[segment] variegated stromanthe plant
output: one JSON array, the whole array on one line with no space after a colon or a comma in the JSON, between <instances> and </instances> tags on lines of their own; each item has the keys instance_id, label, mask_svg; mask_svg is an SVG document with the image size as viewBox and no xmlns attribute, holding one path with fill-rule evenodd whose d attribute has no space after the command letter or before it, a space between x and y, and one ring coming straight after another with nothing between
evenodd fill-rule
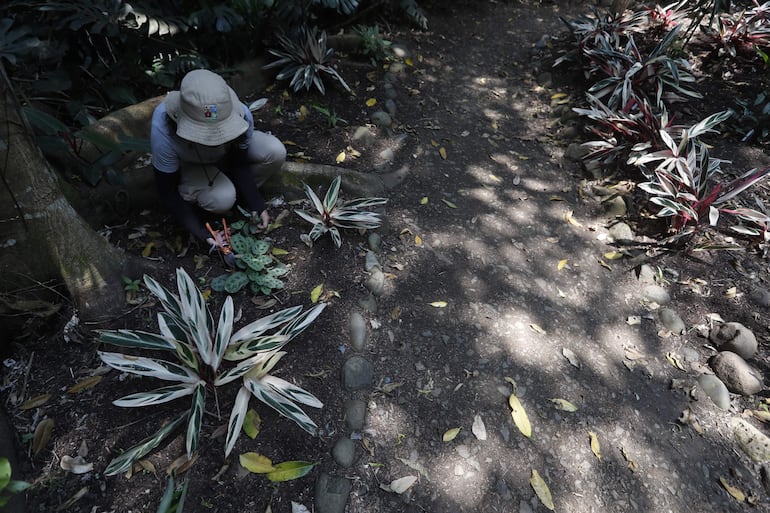
<instances>
[{"instance_id":1,"label":"variegated stromanthe plant","mask_svg":"<svg viewBox=\"0 0 770 513\"><path fill-rule=\"evenodd\" d=\"M354 199L346 202L340 201L338 197L341 179L338 175L333 181L322 202L309 185L304 184L304 191L318 213L318 218L300 209L295 212L302 218L314 225L308 235L302 235L310 245L325 233L329 232L337 248L341 246L340 228L363 229L376 229L381 225L380 213L361 210L370 207L384 205L388 199L378 197Z\"/></svg>"},{"instance_id":2,"label":"variegated stromanthe plant","mask_svg":"<svg viewBox=\"0 0 770 513\"><path fill-rule=\"evenodd\" d=\"M323 404L309 392L269 373L285 353L281 349L310 325L325 308L323 303L303 312L301 306L285 309L250 323L234 332L234 311L232 298L227 296L216 324L193 280L182 268L176 272L179 296L172 293L146 274L143 282L164 308L158 315L159 334L135 330L105 330L97 332L100 342L126 348L168 352L175 356L176 361L112 352L98 352L102 361L111 367L127 373L157 378L174 384L144 392L134 393L113 402L121 407L137 407L161 404L187 396L192 396L190 408L156 433L118 456L108 466L104 474L112 475L127 471L134 462L146 455L187 420L186 450L189 457L197 450L206 400L210 393L216 394L218 388L237 381L241 385L230 414L225 445L225 456L229 455L241 430L251 395L293 421L310 434L316 434L317 426L297 404L320 408Z\"/></svg>"}]
</instances>

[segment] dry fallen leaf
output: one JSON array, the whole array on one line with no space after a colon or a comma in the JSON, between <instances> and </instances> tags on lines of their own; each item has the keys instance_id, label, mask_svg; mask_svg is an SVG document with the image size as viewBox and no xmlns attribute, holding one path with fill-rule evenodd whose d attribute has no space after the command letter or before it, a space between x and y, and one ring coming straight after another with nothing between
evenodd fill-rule
<instances>
[{"instance_id":1,"label":"dry fallen leaf","mask_svg":"<svg viewBox=\"0 0 770 513\"><path fill-rule=\"evenodd\" d=\"M428 304L436 308L443 308L447 306L449 304L445 301L435 301Z\"/></svg>"},{"instance_id":2,"label":"dry fallen leaf","mask_svg":"<svg viewBox=\"0 0 770 513\"><path fill-rule=\"evenodd\" d=\"M635 460L632 459L625 448L626 447L621 447L621 453L626 460L628 464L628 468L633 472L636 472L638 469L638 465Z\"/></svg>"},{"instance_id":3,"label":"dry fallen leaf","mask_svg":"<svg viewBox=\"0 0 770 513\"><path fill-rule=\"evenodd\" d=\"M554 403L556 409L568 412L574 412L578 410L577 406L572 403L571 402L561 398L552 398L548 400Z\"/></svg>"},{"instance_id":4,"label":"dry fallen leaf","mask_svg":"<svg viewBox=\"0 0 770 513\"><path fill-rule=\"evenodd\" d=\"M564 214L563 219L568 223L572 225L577 227L581 227L583 225L575 219L574 219L573 215L573 211L570 210Z\"/></svg>"},{"instance_id":5,"label":"dry fallen leaf","mask_svg":"<svg viewBox=\"0 0 770 513\"><path fill-rule=\"evenodd\" d=\"M568 261L568 259L563 259L559 261L557 265L557 269L560 271L567 265Z\"/></svg>"},{"instance_id":6,"label":"dry fallen leaf","mask_svg":"<svg viewBox=\"0 0 770 513\"><path fill-rule=\"evenodd\" d=\"M511 414L515 424L522 434L530 439L532 430L530 422L526 413L519 399L514 393L509 396L509 405L512 409Z\"/></svg>"},{"instance_id":7,"label":"dry fallen leaf","mask_svg":"<svg viewBox=\"0 0 770 513\"><path fill-rule=\"evenodd\" d=\"M682 363L679 360L677 356L670 352L666 352L666 358L671 365L679 370L687 372L686 371L686 370Z\"/></svg>"},{"instance_id":8,"label":"dry fallen leaf","mask_svg":"<svg viewBox=\"0 0 770 513\"><path fill-rule=\"evenodd\" d=\"M532 323L529 326L532 330L539 334L543 334L542 335L546 334L546 331L541 327L538 324Z\"/></svg>"},{"instance_id":9,"label":"dry fallen leaf","mask_svg":"<svg viewBox=\"0 0 770 513\"><path fill-rule=\"evenodd\" d=\"M32 447L33 457L36 457L40 452L49 442L54 428L54 420L50 418L47 418L39 422L34 432Z\"/></svg>"},{"instance_id":10,"label":"dry fallen leaf","mask_svg":"<svg viewBox=\"0 0 770 513\"><path fill-rule=\"evenodd\" d=\"M341 151L336 157L335 160L337 164L344 162L346 159L346 153L345 151Z\"/></svg>"},{"instance_id":11,"label":"dry fallen leaf","mask_svg":"<svg viewBox=\"0 0 770 513\"><path fill-rule=\"evenodd\" d=\"M67 392L71 394L75 394L91 388L97 384L102 380L102 376L91 376L80 381L67 389Z\"/></svg>"},{"instance_id":12,"label":"dry fallen leaf","mask_svg":"<svg viewBox=\"0 0 770 513\"><path fill-rule=\"evenodd\" d=\"M565 347L562 351L563 356L568 360L571 365L577 368L581 368L581 363L577 355L570 349Z\"/></svg>"},{"instance_id":13,"label":"dry fallen leaf","mask_svg":"<svg viewBox=\"0 0 770 513\"><path fill-rule=\"evenodd\" d=\"M317 303L323 291L323 284L320 284L313 289L310 294L310 298L313 303Z\"/></svg>"},{"instance_id":14,"label":"dry fallen leaf","mask_svg":"<svg viewBox=\"0 0 770 513\"><path fill-rule=\"evenodd\" d=\"M443 434L442 439L443 442L449 442L455 439L457 435L458 435L462 428L458 427L457 428L453 428L448 430Z\"/></svg>"},{"instance_id":15,"label":"dry fallen leaf","mask_svg":"<svg viewBox=\"0 0 770 513\"><path fill-rule=\"evenodd\" d=\"M600 445L597 434L593 431L589 431L590 444L591 450L597 459L602 460Z\"/></svg>"},{"instance_id":16,"label":"dry fallen leaf","mask_svg":"<svg viewBox=\"0 0 770 513\"><path fill-rule=\"evenodd\" d=\"M442 199L442 203L443 202L449 207L454 209L458 208L456 204L448 200L444 199Z\"/></svg>"},{"instance_id":17,"label":"dry fallen leaf","mask_svg":"<svg viewBox=\"0 0 770 513\"><path fill-rule=\"evenodd\" d=\"M532 473L530 479L530 484L543 505L549 510L554 511L555 507L551 493L546 483L535 469L532 469Z\"/></svg>"},{"instance_id":18,"label":"dry fallen leaf","mask_svg":"<svg viewBox=\"0 0 770 513\"><path fill-rule=\"evenodd\" d=\"M395 493L400 494L404 493L408 489L417 481L417 476L407 476L400 478L393 481L386 488Z\"/></svg>"},{"instance_id":19,"label":"dry fallen leaf","mask_svg":"<svg viewBox=\"0 0 770 513\"><path fill-rule=\"evenodd\" d=\"M366 106L368 107L372 107L376 105L377 103L377 102L376 98L370 98L366 100Z\"/></svg>"},{"instance_id":20,"label":"dry fallen leaf","mask_svg":"<svg viewBox=\"0 0 770 513\"><path fill-rule=\"evenodd\" d=\"M415 245L419 247L421 247L423 244L422 238L418 235L416 236L415 237Z\"/></svg>"},{"instance_id":21,"label":"dry fallen leaf","mask_svg":"<svg viewBox=\"0 0 770 513\"><path fill-rule=\"evenodd\" d=\"M440 147L442 148L439 148L439 153L442 159L445 160L447 159L447 151L444 147Z\"/></svg>"},{"instance_id":22,"label":"dry fallen leaf","mask_svg":"<svg viewBox=\"0 0 770 513\"><path fill-rule=\"evenodd\" d=\"M725 478L720 477L720 482L726 491L736 500L743 503L746 499L745 493L736 487L732 486L727 482Z\"/></svg>"},{"instance_id":23,"label":"dry fallen leaf","mask_svg":"<svg viewBox=\"0 0 770 513\"><path fill-rule=\"evenodd\" d=\"M737 295L737 288L735 287L730 287L725 293L725 297L730 298L735 298Z\"/></svg>"},{"instance_id":24,"label":"dry fallen leaf","mask_svg":"<svg viewBox=\"0 0 770 513\"><path fill-rule=\"evenodd\" d=\"M41 406L49 401L51 397L51 394L42 394L29 399L25 402L18 408L22 410L27 410Z\"/></svg>"},{"instance_id":25,"label":"dry fallen leaf","mask_svg":"<svg viewBox=\"0 0 770 513\"><path fill-rule=\"evenodd\" d=\"M485 425L480 415L476 413L472 426L472 432L476 437L478 439L483 441L487 439L487 434Z\"/></svg>"},{"instance_id":26,"label":"dry fallen leaf","mask_svg":"<svg viewBox=\"0 0 770 513\"><path fill-rule=\"evenodd\" d=\"M84 474L93 471L93 463L86 462L83 457L79 456L73 458L67 455L63 455L60 461L60 467L66 471L75 474Z\"/></svg>"},{"instance_id":27,"label":"dry fallen leaf","mask_svg":"<svg viewBox=\"0 0 770 513\"><path fill-rule=\"evenodd\" d=\"M422 205L428 204L429 203L429 199L426 195L425 197L421 198L420 203Z\"/></svg>"}]
</instances>

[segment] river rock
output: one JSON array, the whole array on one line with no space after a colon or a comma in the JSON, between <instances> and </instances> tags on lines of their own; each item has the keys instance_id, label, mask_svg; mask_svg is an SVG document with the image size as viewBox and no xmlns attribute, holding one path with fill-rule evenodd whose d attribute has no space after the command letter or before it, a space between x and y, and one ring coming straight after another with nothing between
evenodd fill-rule
<instances>
[{"instance_id":1,"label":"river rock","mask_svg":"<svg viewBox=\"0 0 770 513\"><path fill-rule=\"evenodd\" d=\"M358 355L354 355L347 360L343 366L342 373L343 386L348 390L353 391L364 389L372 386L373 374L373 365L365 358Z\"/></svg>"},{"instance_id":2,"label":"river rock","mask_svg":"<svg viewBox=\"0 0 770 513\"><path fill-rule=\"evenodd\" d=\"M757 341L755 336L752 331L740 323L736 322L729 322L718 326L711 330L709 337L712 343L721 351L729 351L740 355L743 359L747 360L753 357L757 350Z\"/></svg>"},{"instance_id":3,"label":"river rock","mask_svg":"<svg viewBox=\"0 0 770 513\"><path fill-rule=\"evenodd\" d=\"M730 397L728 389L725 385L719 378L712 374L702 374L698 379L698 385L705 394L722 410L728 410L730 406Z\"/></svg>"},{"instance_id":4,"label":"river rock","mask_svg":"<svg viewBox=\"0 0 770 513\"><path fill-rule=\"evenodd\" d=\"M341 466L345 468L351 467L354 461L355 455L355 443L349 438L343 437L338 439L332 450L332 455L335 461Z\"/></svg>"},{"instance_id":5,"label":"river rock","mask_svg":"<svg viewBox=\"0 0 770 513\"><path fill-rule=\"evenodd\" d=\"M616 196L612 198L602 202L602 206L606 215L610 217L620 217L624 216L627 212L627 206L625 201L623 197L619 196Z\"/></svg>"},{"instance_id":6,"label":"river rock","mask_svg":"<svg viewBox=\"0 0 770 513\"><path fill-rule=\"evenodd\" d=\"M367 272L370 272L376 266L382 268L376 254L370 250L366 252L365 261L365 265L364 267Z\"/></svg>"},{"instance_id":7,"label":"river rock","mask_svg":"<svg viewBox=\"0 0 770 513\"><path fill-rule=\"evenodd\" d=\"M361 314L357 312L353 312L350 317L350 326L351 344L355 351L361 352L364 349L366 341L366 324L365 320Z\"/></svg>"},{"instance_id":8,"label":"river rock","mask_svg":"<svg viewBox=\"0 0 770 513\"><path fill-rule=\"evenodd\" d=\"M659 305L667 305L671 300L670 296L666 289L658 285L649 285L644 288L643 293L644 298L649 301L656 303Z\"/></svg>"},{"instance_id":9,"label":"river rock","mask_svg":"<svg viewBox=\"0 0 770 513\"><path fill-rule=\"evenodd\" d=\"M315 484L315 497L314 504L316 513L344 513L348 497L352 487L350 480L345 478L332 476L325 472L321 472Z\"/></svg>"},{"instance_id":10,"label":"river rock","mask_svg":"<svg viewBox=\"0 0 770 513\"><path fill-rule=\"evenodd\" d=\"M621 222L619 222L612 225L609 229L609 234L611 238L615 241L630 241L634 239L634 235L633 232L628 224Z\"/></svg>"},{"instance_id":11,"label":"river rock","mask_svg":"<svg viewBox=\"0 0 770 513\"><path fill-rule=\"evenodd\" d=\"M369 277L365 283L366 288L375 296L380 296L384 293L385 285L385 275L379 267L376 267L372 269Z\"/></svg>"},{"instance_id":12,"label":"river rock","mask_svg":"<svg viewBox=\"0 0 770 513\"><path fill-rule=\"evenodd\" d=\"M664 327L665 327L673 333L677 335L680 335L686 331L686 325L678 313L672 309L668 308L664 308L660 310L659 315L660 320Z\"/></svg>"},{"instance_id":13,"label":"river rock","mask_svg":"<svg viewBox=\"0 0 770 513\"><path fill-rule=\"evenodd\" d=\"M728 351L724 351L719 353L710 359L709 364L717 376L727 387L732 392L748 396L755 394L763 389L763 383L759 373L755 370L738 354Z\"/></svg>"},{"instance_id":14,"label":"river rock","mask_svg":"<svg viewBox=\"0 0 770 513\"><path fill-rule=\"evenodd\" d=\"M364 424L367 410L366 403L362 400L353 399L345 401L344 414L344 419L348 429L353 432L362 431Z\"/></svg>"},{"instance_id":15,"label":"river rock","mask_svg":"<svg viewBox=\"0 0 770 513\"><path fill-rule=\"evenodd\" d=\"M766 307L770 306L770 291L766 290L767 289L757 287L752 290L749 295L749 299L756 305L762 307Z\"/></svg>"}]
</instances>

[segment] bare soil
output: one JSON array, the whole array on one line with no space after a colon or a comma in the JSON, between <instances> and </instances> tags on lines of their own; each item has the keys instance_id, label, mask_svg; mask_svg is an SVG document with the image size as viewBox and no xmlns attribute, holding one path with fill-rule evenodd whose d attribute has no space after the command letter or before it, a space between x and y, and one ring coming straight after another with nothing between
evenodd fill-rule
<instances>
[{"instance_id":1,"label":"bare soil","mask_svg":"<svg viewBox=\"0 0 770 513\"><path fill-rule=\"evenodd\" d=\"M383 83L393 79L381 65L341 58L338 69L355 91L352 101L334 89L325 95L283 96L280 86L259 95L270 99L257 121L287 142L292 157L374 173L383 149L392 148L395 160L383 170L407 169L407 180L389 193L380 259L388 280L375 312L363 311L358 302L366 296L366 235L345 232L340 250L325 238L309 249L299 238L310 227L294 215L269 237L292 268L271 309L244 292L233 297L245 323L283 306L310 305L310 290L322 283L329 306L312 328L291 344L276 373L314 393L326 406L310 413L322 431L314 438L260 404L263 429L254 441L242 436L227 462L223 457L223 437L210 437L225 421L210 404L197 462L182 476L190 481L186 512L289 512L293 500L313 510L314 480L321 471L350 478L353 484L347 512L545 512L529 483L533 469L547 482L558 511L725 512L770 509L757 467L738 448L729 429L729 419L758 406L765 396L733 397L730 411L721 411L692 385L713 351L697 327L711 323L710 313L748 326L761 342L753 365L768 373L768 310L751 304L747 295L756 286L768 288L768 263L756 241L741 240L742 252L690 252L650 250L635 262L605 260L609 220L579 164L563 159L570 139L554 111L553 94L564 91L576 104L584 86L578 73L549 67L566 34L558 17L578 15L580 7L561 2L428 2L429 32L391 26L388 37L409 49L409 63L394 75L398 109L393 132L339 164L336 155L354 145L352 135L385 100ZM154 329L158 304L148 301L127 307L126 315L101 325L82 325L65 341L61 331L72 312L63 310L54 320L27 322L5 367L3 399L29 456L34 427L45 417L56 422L49 445L23 465L23 477L38 484L28 496L29 512L154 512L166 483L166 467L184 452L182 434L147 458L152 464L128 477L103 477L101 473L113 456L150 434L187 404L129 410L112 406L111 400L155 385L109 371L95 387L73 395L67 388L100 369L92 329ZM184 238L158 208L111 230L110 240L138 257L152 240L153 277L173 289L174 270L180 266L204 280L224 271L216 257L195 264L206 249L194 246L178 257ZM339 371L351 353L349 316L361 311L368 322L366 356L375 365L375 388L357 393L344 390ZM662 330L656 306L645 301L635 267L642 259L653 266L688 329L682 336ZM318 463L309 477L278 484L241 470L237 455L251 450L279 461L306 460ZM352 468L339 468L330 454L336 439L347 434L343 416L345 401L354 398L367 400L368 412ZM689 107L693 120L721 109L733 100L735 83L758 83L732 75L729 90L712 70L700 70L706 101ZM719 148L740 170L762 165L768 161L762 149L726 140ZM510 378L534 428L532 438L524 438L512 421L508 399L512 389ZM77 476L60 470L60 459L80 453L95 466L93 472ZM647 228L646 206L630 197L629 224L640 234ZM300 108L318 102L348 122L332 127L312 107L305 119ZM400 496L381 487L406 475L420 476L418 482ZM51 399L40 408L18 409L25 399L51 393ZM579 408L574 414L554 409L553 398L567 399ZM741 503L725 491L720 477L750 497ZM483 421L488 436L482 441L471 430L476 415ZM216 313L224 297L213 293L209 305ZM463 428L451 443L441 439L452 428ZM591 451L590 433L599 441L601 459ZM233 398L221 394L219 404L227 412ZM273 218L294 204L270 207ZM676 357L684 370L676 369L665 355ZM687 409L693 422L679 420ZM704 231L704 238L726 235Z\"/></svg>"}]
</instances>

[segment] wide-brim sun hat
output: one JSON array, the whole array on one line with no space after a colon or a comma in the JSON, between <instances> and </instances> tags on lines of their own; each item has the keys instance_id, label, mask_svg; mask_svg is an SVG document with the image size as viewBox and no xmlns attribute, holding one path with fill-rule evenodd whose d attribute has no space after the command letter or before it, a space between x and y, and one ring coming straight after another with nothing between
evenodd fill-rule
<instances>
[{"instance_id":1,"label":"wide-brim sun hat","mask_svg":"<svg viewBox=\"0 0 770 513\"><path fill-rule=\"evenodd\" d=\"M181 83L179 91L168 92L165 100L167 113L177 124L176 134L183 139L208 146L217 146L232 141L247 130L249 124L244 118L242 104L236 94L219 75L207 70L199 69L187 73Z\"/></svg>"}]
</instances>

